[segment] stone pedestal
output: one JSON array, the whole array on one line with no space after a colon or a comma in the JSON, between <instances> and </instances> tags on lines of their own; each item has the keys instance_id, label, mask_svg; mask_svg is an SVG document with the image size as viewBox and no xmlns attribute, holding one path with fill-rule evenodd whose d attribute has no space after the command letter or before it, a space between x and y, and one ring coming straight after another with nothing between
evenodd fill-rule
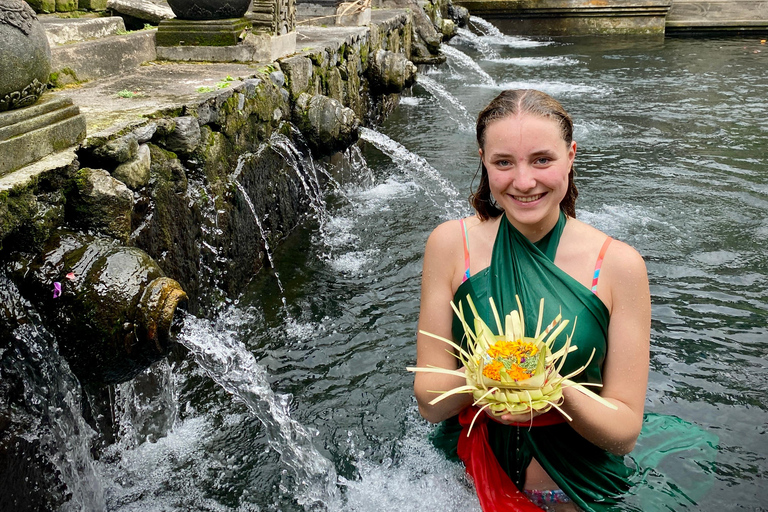
<instances>
[{"instance_id":1,"label":"stone pedestal","mask_svg":"<svg viewBox=\"0 0 768 512\"><path fill-rule=\"evenodd\" d=\"M605 0L601 1L587 0L454 0L454 4L467 8L473 14L492 22L505 33L512 34L559 36L578 35L636 34L664 34L666 16L673 0Z\"/></svg>"},{"instance_id":2,"label":"stone pedestal","mask_svg":"<svg viewBox=\"0 0 768 512\"><path fill-rule=\"evenodd\" d=\"M206 20L191 20L173 19L161 21L156 36L156 43L158 47L187 46L235 46L244 38L245 32L252 25L247 18L236 18L234 19Z\"/></svg>"},{"instance_id":3,"label":"stone pedestal","mask_svg":"<svg viewBox=\"0 0 768 512\"><path fill-rule=\"evenodd\" d=\"M268 34L248 32L239 44L231 46L157 46L157 59L173 61L236 62L272 62L278 59L296 52L296 32L274 36Z\"/></svg>"},{"instance_id":4,"label":"stone pedestal","mask_svg":"<svg viewBox=\"0 0 768 512\"><path fill-rule=\"evenodd\" d=\"M0 177L53 153L67 148L82 141L86 134L86 123L85 118L69 98L46 96L31 106L0 113L0 155Z\"/></svg>"}]
</instances>

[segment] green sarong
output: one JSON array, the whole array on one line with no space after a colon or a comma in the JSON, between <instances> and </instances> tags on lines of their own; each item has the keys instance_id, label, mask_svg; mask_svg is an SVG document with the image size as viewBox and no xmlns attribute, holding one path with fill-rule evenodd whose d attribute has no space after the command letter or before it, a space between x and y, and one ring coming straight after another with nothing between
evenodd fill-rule
<instances>
[{"instance_id":1,"label":"green sarong","mask_svg":"<svg viewBox=\"0 0 768 512\"><path fill-rule=\"evenodd\" d=\"M656 451L653 445L641 441L662 432L665 440L681 440L680 446L706 459L711 459L718 438L676 418L652 415L646 415L639 445L646 453L633 452L631 457L613 455L587 441L566 423L532 428L510 426L488 421L489 443L500 465L519 488L523 489L526 469L534 457L564 492L585 511L632 510L675 510L677 502L689 506L696 499L690 494L701 494L701 489L685 490L673 485L673 492L664 492L666 505L659 509L659 488L644 494L642 482L649 469L639 469L633 460L657 460L647 455ZM526 336L534 336L538 319L540 299L544 298L544 326L560 313L571 322L554 343L554 351L563 345L575 322L576 326L571 342L579 349L569 355L561 373L565 375L585 364L594 350L594 355L588 367L573 381L598 383L602 381L601 371L607 348L608 310L597 296L554 264L554 258L566 221L563 212L554 229L538 242L532 243L511 225L504 216L501 220L489 267L472 276L459 286L453 300L457 304L462 300L467 323L473 324L472 314L465 301L470 296L483 320L490 326L496 326L488 299L492 297L501 316L517 309L516 295L520 298L526 323ZM442 423L432 436L434 444L454 456L461 427L455 417ZM454 340L463 340L464 333L460 321L454 317L453 334ZM654 509L644 509L645 504L653 503ZM648 432L649 425L655 432Z\"/></svg>"}]
</instances>

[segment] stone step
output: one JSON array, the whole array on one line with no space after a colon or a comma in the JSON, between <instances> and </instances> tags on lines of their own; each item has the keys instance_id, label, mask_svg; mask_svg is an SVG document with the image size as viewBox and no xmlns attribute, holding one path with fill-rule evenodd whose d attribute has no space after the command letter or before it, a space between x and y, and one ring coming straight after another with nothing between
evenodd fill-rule
<instances>
[{"instance_id":1,"label":"stone step","mask_svg":"<svg viewBox=\"0 0 768 512\"><path fill-rule=\"evenodd\" d=\"M59 74L58 86L66 84L65 75L71 77L70 81L79 81L92 80L129 72L137 68L143 63L156 60L157 56L155 42L156 29L138 31L123 35L114 35L83 42L53 46L51 50L52 58L52 71Z\"/></svg>"},{"instance_id":2,"label":"stone step","mask_svg":"<svg viewBox=\"0 0 768 512\"><path fill-rule=\"evenodd\" d=\"M731 32L768 32L768 0L673 0L672 5L666 19L666 33L672 33Z\"/></svg>"},{"instance_id":3,"label":"stone step","mask_svg":"<svg viewBox=\"0 0 768 512\"><path fill-rule=\"evenodd\" d=\"M115 16L92 18L63 18L47 16L38 17L42 23L51 46L85 41L122 33L126 30L122 17Z\"/></svg>"}]
</instances>

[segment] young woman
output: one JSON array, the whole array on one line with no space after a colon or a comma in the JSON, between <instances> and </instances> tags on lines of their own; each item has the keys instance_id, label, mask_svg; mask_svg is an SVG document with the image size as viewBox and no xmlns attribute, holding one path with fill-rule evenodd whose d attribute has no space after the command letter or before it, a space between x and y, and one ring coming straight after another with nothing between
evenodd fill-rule
<instances>
[{"instance_id":1,"label":"young woman","mask_svg":"<svg viewBox=\"0 0 768 512\"><path fill-rule=\"evenodd\" d=\"M634 470L624 465L623 455L631 451L641 430L649 364L650 298L646 267L636 250L575 219L576 190L573 180L573 164L576 154L572 120L559 102L535 90L511 90L501 93L479 114L476 131L481 163L481 181L471 200L476 216L440 224L429 237L424 255L419 329L460 342L464 333L450 306L470 296L487 325L495 325L488 301L492 297L502 316L517 308L516 295L521 298L528 331L535 330L541 297L545 298L544 323L560 313L572 323L559 337L555 347L561 346L575 321L576 327L572 342L580 349L568 356L562 375L587 363L593 348L596 352L586 370L573 380L603 384L599 394L616 406L614 410L566 387L561 410L572 418L569 422L556 408L544 414L505 415L497 419L483 413L484 423L474 425L470 439L466 435L472 395L460 394L429 406L436 393L466 384L457 376L417 372L414 387L421 414L430 422L443 422L439 431L440 444L458 450L476 484L483 510L537 510L530 502L546 510L610 510L615 498L627 489ZM417 365L457 369L457 360L441 341L419 333L417 340ZM498 494L498 478L493 468L514 485ZM464 304L470 325L472 315Z\"/></svg>"}]
</instances>

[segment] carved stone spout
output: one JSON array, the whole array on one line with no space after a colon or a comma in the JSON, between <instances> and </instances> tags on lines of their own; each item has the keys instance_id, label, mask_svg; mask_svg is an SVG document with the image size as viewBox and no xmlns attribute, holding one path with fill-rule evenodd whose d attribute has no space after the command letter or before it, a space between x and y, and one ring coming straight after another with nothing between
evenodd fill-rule
<instances>
[{"instance_id":1,"label":"carved stone spout","mask_svg":"<svg viewBox=\"0 0 768 512\"><path fill-rule=\"evenodd\" d=\"M118 383L130 379L167 354L173 344L172 329L178 306L186 300L186 294L175 280L165 277L157 264L144 252L136 248L120 246L109 240L78 234L64 234L51 239L45 251L31 261L18 263L13 276L23 294L35 304L50 331L59 334L60 351L68 361L73 372L83 383L106 384Z\"/></svg>"}]
</instances>

